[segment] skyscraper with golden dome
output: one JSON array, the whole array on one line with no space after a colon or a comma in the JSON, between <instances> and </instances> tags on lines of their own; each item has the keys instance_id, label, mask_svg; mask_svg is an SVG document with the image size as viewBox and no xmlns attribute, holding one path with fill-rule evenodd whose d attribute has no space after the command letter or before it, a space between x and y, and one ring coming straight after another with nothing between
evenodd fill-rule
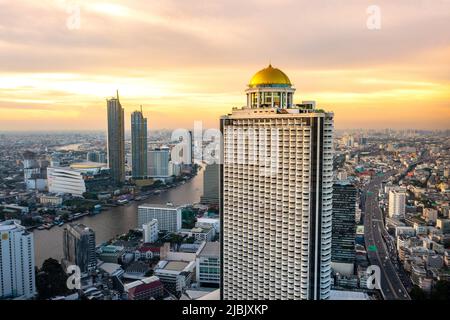
<instances>
[{"instance_id":1,"label":"skyscraper with golden dome","mask_svg":"<svg viewBox=\"0 0 450 320\"><path fill-rule=\"evenodd\" d=\"M248 104L241 108L233 108L232 113L221 117L221 130L224 138L223 161L221 165L220 206L222 220L221 245L222 280L221 289L222 299L327 299L330 293L331 281L332 194L333 146L333 114L316 109L315 102L294 103L294 88L286 74L270 65L253 76L246 91Z\"/></svg>"}]
</instances>

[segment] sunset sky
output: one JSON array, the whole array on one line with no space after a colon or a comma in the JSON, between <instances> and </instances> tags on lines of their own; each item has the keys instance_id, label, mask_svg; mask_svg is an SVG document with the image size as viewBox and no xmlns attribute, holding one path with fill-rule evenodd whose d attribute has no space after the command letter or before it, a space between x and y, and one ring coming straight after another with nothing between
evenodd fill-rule
<instances>
[{"instance_id":1,"label":"sunset sky","mask_svg":"<svg viewBox=\"0 0 450 320\"><path fill-rule=\"evenodd\" d=\"M104 130L106 126L106 100L118 89L129 127L129 114L142 104L151 129L192 127L194 121L202 121L205 128L218 126L218 117L246 103L244 90L252 75L270 63L286 73L296 88L296 102L316 99L318 107L335 112L335 124L338 129L353 128L397 128L450 129L450 0L306 0L154 0L150 1L44 0L0 0L0 130ZM381 29L369 30L366 22L370 15L366 9L371 5L377 5L381 11ZM77 7L80 13L80 21L76 20Z\"/></svg>"}]
</instances>

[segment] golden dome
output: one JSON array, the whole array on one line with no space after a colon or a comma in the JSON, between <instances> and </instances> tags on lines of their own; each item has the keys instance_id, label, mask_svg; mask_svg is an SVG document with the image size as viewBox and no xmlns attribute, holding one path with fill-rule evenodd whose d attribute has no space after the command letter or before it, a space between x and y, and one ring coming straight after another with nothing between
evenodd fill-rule
<instances>
[{"instance_id":1,"label":"golden dome","mask_svg":"<svg viewBox=\"0 0 450 320\"><path fill-rule=\"evenodd\" d=\"M252 78L249 84L250 87L253 87L261 85L282 85L291 86L291 82L286 74L277 68L273 68L271 64L268 67L261 70L256 73Z\"/></svg>"}]
</instances>

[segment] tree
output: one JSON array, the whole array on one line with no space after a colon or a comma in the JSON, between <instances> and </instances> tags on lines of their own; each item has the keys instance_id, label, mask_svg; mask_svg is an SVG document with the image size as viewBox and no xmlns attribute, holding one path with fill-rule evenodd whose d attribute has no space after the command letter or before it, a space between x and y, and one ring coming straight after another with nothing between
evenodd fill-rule
<instances>
[{"instance_id":1,"label":"tree","mask_svg":"<svg viewBox=\"0 0 450 320\"><path fill-rule=\"evenodd\" d=\"M67 280L67 276L59 262L52 258L48 258L50 259L45 260L43 264L41 269L37 271L36 278L36 286L38 293L38 299L48 299L55 296L61 295L65 295L69 293L66 282Z\"/></svg>"},{"instance_id":2,"label":"tree","mask_svg":"<svg viewBox=\"0 0 450 320\"><path fill-rule=\"evenodd\" d=\"M412 300L426 300L427 298L426 294L419 286L415 285L411 290L410 292L410 296Z\"/></svg>"},{"instance_id":3,"label":"tree","mask_svg":"<svg viewBox=\"0 0 450 320\"><path fill-rule=\"evenodd\" d=\"M449 301L450 299L450 282L439 280L441 281L437 281L435 286L433 287L431 295L431 299L434 300L444 300Z\"/></svg>"},{"instance_id":4,"label":"tree","mask_svg":"<svg viewBox=\"0 0 450 320\"><path fill-rule=\"evenodd\" d=\"M194 227L197 220L196 217L196 213L190 208L186 208L182 210L182 228L190 229Z\"/></svg>"}]
</instances>

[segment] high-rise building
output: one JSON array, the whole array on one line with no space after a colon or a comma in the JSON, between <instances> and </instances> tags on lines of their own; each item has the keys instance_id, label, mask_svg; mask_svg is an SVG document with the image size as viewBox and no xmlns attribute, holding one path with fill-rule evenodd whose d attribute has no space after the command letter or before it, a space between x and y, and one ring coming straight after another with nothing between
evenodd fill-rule
<instances>
[{"instance_id":1,"label":"high-rise building","mask_svg":"<svg viewBox=\"0 0 450 320\"><path fill-rule=\"evenodd\" d=\"M158 219L154 219L142 225L143 231L143 239L144 243L153 243L157 241L158 239L158 231L159 233L158 224Z\"/></svg>"},{"instance_id":2,"label":"high-rise building","mask_svg":"<svg viewBox=\"0 0 450 320\"><path fill-rule=\"evenodd\" d=\"M120 104L118 92L117 91L117 96L107 100L108 133L108 164L111 172L112 182L116 185L122 184L125 180L125 158L124 125L124 110Z\"/></svg>"},{"instance_id":3,"label":"high-rise building","mask_svg":"<svg viewBox=\"0 0 450 320\"><path fill-rule=\"evenodd\" d=\"M247 90L247 105L242 108L233 108L232 113L221 118L221 128L224 143L220 190L221 194L222 248L222 298L227 299L329 299L331 280L331 264L333 149L333 114L315 108L315 102L304 102L298 106L293 104L294 89L288 77L280 70L270 66L253 75Z\"/></svg>"},{"instance_id":4,"label":"high-rise building","mask_svg":"<svg viewBox=\"0 0 450 320\"><path fill-rule=\"evenodd\" d=\"M182 207L180 206L152 204L143 204L138 207L138 225L141 226L150 222L154 219L156 219L158 224L158 229L161 231L173 232L177 232L181 229L182 225L182 220L181 213Z\"/></svg>"},{"instance_id":5,"label":"high-rise building","mask_svg":"<svg viewBox=\"0 0 450 320\"><path fill-rule=\"evenodd\" d=\"M219 206L219 164L214 163L212 164L208 164L205 169L203 179L203 194L200 199L200 203L207 205Z\"/></svg>"},{"instance_id":6,"label":"high-rise building","mask_svg":"<svg viewBox=\"0 0 450 320\"><path fill-rule=\"evenodd\" d=\"M333 186L333 198L332 239L332 267L334 271L344 275L349 276L354 274L355 252L356 224L355 219L357 190L354 185L345 180L336 182Z\"/></svg>"},{"instance_id":7,"label":"high-rise building","mask_svg":"<svg viewBox=\"0 0 450 320\"><path fill-rule=\"evenodd\" d=\"M406 203L406 193L402 190L398 190L394 189L389 191L389 217L404 217L406 208L405 209Z\"/></svg>"},{"instance_id":8,"label":"high-rise building","mask_svg":"<svg viewBox=\"0 0 450 320\"><path fill-rule=\"evenodd\" d=\"M143 117L142 108L141 106L141 111L136 111L132 113L131 118L131 130L132 138L131 142L132 156L132 178L142 178L147 176L147 119Z\"/></svg>"},{"instance_id":9,"label":"high-rise building","mask_svg":"<svg viewBox=\"0 0 450 320\"><path fill-rule=\"evenodd\" d=\"M170 177L172 172L170 166L171 165L170 160L170 149L167 147L163 147L148 151L148 175L153 178L166 178Z\"/></svg>"},{"instance_id":10,"label":"high-rise building","mask_svg":"<svg viewBox=\"0 0 450 320\"><path fill-rule=\"evenodd\" d=\"M0 222L0 299L7 299L11 298L26 299L32 298L36 294L35 279L35 271L34 248L33 234L26 231L24 227L20 225L20 221L16 220L8 220Z\"/></svg>"},{"instance_id":11,"label":"high-rise building","mask_svg":"<svg viewBox=\"0 0 450 320\"><path fill-rule=\"evenodd\" d=\"M82 273L87 273L95 270L96 266L95 239L95 232L91 229L82 224L70 224L64 229L63 238L63 250L64 256L63 263L65 266L72 265L77 265L80 269Z\"/></svg>"},{"instance_id":12,"label":"high-rise building","mask_svg":"<svg viewBox=\"0 0 450 320\"><path fill-rule=\"evenodd\" d=\"M27 190L32 190L45 191L47 184L47 179L46 170L49 164L47 160L37 159L37 155L34 153L29 151L25 151L23 155L24 181L26 185Z\"/></svg>"},{"instance_id":13,"label":"high-rise building","mask_svg":"<svg viewBox=\"0 0 450 320\"><path fill-rule=\"evenodd\" d=\"M90 162L102 163L106 163L106 156L104 152L95 151L91 151L87 153L86 160Z\"/></svg>"}]
</instances>

